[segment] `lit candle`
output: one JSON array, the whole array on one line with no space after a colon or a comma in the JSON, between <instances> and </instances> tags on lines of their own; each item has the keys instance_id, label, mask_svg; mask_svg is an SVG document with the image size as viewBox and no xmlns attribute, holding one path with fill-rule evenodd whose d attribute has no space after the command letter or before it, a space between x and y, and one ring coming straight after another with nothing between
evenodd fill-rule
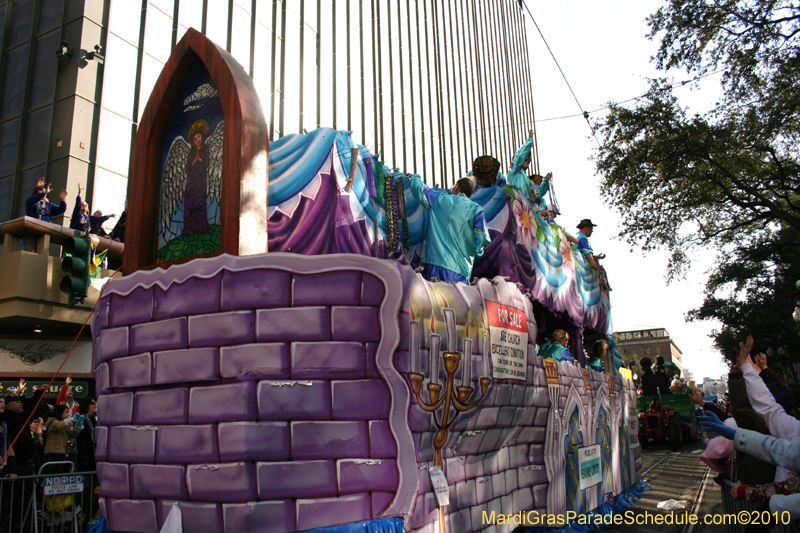
<instances>
[{"instance_id":1,"label":"lit candle","mask_svg":"<svg viewBox=\"0 0 800 533\"><path fill-rule=\"evenodd\" d=\"M412 373L419 373L419 321L410 321L409 336L409 346L410 368Z\"/></svg>"},{"instance_id":2,"label":"lit candle","mask_svg":"<svg viewBox=\"0 0 800 533\"><path fill-rule=\"evenodd\" d=\"M429 360L430 382L434 384L438 384L439 376L439 364L440 336L437 334L432 334L430 338L431 342L430 343Z\"/></svg>"},{"instance_id":3,"label":"lit candle","mask_svg":"<svg viewBox=\"0 0 800 533\"><path fill-rule=\"evenodd\" d=\"M448 340L448 352L454 352L457 350L456 335L456 331L455 310L448 308L443 309Z\"/></svg>"},{"instance_id":4,"label":"lit candle","mask_svg":"<svg viewBox=\"0 0 800 533\"><path fill-rule=\"evenodd\" d=\"M464 338L464 347L463 364L462 385L467 387L470 386L471 379L472 361L472 338Z\"/></svg>"},{"instance_id":5,"label":"lit candle","mask_svg":"<svg viewBox=\"0 0 800 533\"><path fill-rule=\"evenodd\" d=\"M491 378L490 374L490 370L489 357L488 350L484 349L483 357L483 361L484 377L488 377Z\"/></svg>"}]
</instances>

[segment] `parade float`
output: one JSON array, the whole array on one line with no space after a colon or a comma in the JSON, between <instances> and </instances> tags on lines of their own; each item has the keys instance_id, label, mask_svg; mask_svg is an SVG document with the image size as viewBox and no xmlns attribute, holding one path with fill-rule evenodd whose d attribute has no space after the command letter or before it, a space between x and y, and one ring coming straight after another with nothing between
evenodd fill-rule
<instances>
[{"instance_id":1,"label":"parade float","mask_svg":"<svg viewBox=\"0 0 800 533\"><path fill-rule=\"evenodd\" d=\"M480 188L472 198L485 209L492 242L476 264L473 284L429 283L416 272L426 239L426 213L410 194L404 173L389 169L345 132L322 129L267 142L266 124L250 79L232 57L194 30L189 30L164 68L141 120L132 157L124 277L108 281L92 322L100 423L96 433L102 509L112 531L157 532L176 501L182 511L183 531L225 532L266 531L467 532L569 527L630 506L642 490L634 386L616 371L621 360L615 349L603 372L538 357L535 345L556 328L569 330L573 352L584 361L583 343L611 337L610 303L594 272L569 243L561 226L547 224L513 188Z\"/></svg>"}]
</instances>

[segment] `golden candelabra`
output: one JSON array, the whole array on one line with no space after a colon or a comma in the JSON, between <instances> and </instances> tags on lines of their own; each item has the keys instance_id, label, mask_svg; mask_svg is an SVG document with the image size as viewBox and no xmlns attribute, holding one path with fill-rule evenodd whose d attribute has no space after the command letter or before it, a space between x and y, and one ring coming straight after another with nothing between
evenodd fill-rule
<instances>
[{"instance_id":1,"label":"golden candelabra","mask_svg":"<svg viewBox=\"0 0 800 533\"><path fill-rule=\"evenodd\" d=\"M423 400L421 391L424 377L421 373L413 372L407 372L418 405L422 410L432 413L433 420L437 430L433 441L434 451L434 466L443 467L442 454L441 450L447 441L450 428L460 414L472 410L484 399L492 378L482 376L479 381L481 391L479 397L475 401L468 402L475 389L468 385L454 386L454 376L460 365L461 359L461 354L457 352L445 352L443 356L447 376L443 394L441 384L431 381L427 385L429 402ZM439 533L445 533L443 506L439 505ZM444 405L441 421L437 419L436 411ZM451 419L450 413L451 406L455 412ZM437 376L431 375L432 380L438 380ZM471 366L471 360L466 360L466 364Z\"/></svg>"}]
</instances>

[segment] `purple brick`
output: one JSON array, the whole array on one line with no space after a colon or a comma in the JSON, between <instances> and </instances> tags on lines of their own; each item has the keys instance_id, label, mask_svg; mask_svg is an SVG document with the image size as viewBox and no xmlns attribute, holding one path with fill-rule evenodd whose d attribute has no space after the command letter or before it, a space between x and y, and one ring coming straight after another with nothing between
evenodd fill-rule
<instances>
[{"instance_id":1,"label":"purple brick","mask_svg":"<svg viewBox=\"0 0 800 533\"><path fill-rule=\"evenodd\" d=\"M134 399L134 409L133 424L185 424L187 420L188 408L188 390L184 388L176 388L163 390L141 391L136 393Z\"/></svg>"},{"instance_id":2,"label":"purple brick","mask_svg":"<svg viewBox=\"0 0 800 533\"><path fill-rule=\"evenodd\" d=\"M185 476L185 466L157 465L138 464L131 466L131 497L135 499L151 499L155 498L186 499Z\"/></svg>"},{"instance_id":3,"label":"purple brick","mask_svg":"<svg viewBox=\"0 0 800 533\"><path fill-rule=\"evenodd\" d=\"M107 444L108 428L104 425L98 425L95 430L95 457L98 462L107 460Z\"/></svg>"},{"instance_id":4,"label":"purple brick","mask_svg":"<svg viewBox=\"0 0 800 533\"><path fill-rule=\"evenodd\" d=\"M381 517L384 511L388 508L395 496L395 493L388 493L376 492L371 494L371 498L372 518L377 518Z\"/></svg>"},{"instance_id":5,"label":"purple brick","mask_svg":"<svg viewBox=\"0 0 800 533\"><path fill-rule=\"evenodd\" d=\"M504 470L506 492L507 494L517 490L518 486L517 470L515 469Z\"/></svg>"},{"instance_id":6,"label":"purple brick","mask_svg":"<svg viewBox=\"0 0 800 533\"><path fill-rule=\"evenodd\" d=\"M256 502L249 502L245 504L224 504L223 508L225 527L228 532L279 533L291 533L296 531L294 516L294 504L288 500L278 500L280 501Z\"/></svg>"},{"instance_id":7,"label":"purple brick","mask_svg":"<svg viewBox=\"0 0 800 533\"><path fill-rule=\"evenodd\" d=\"M231 346L220 348L220 373L223 378L235 378L239 380L284 379L290 377L290 363L289 346L285 343L274 343L270 344L250 344L238 346Z\"/></svg>"},{"instance_id":8,"label":"purple brick","mask_svg":"<svg viewBox=\"0 0 800 533\"><path fill-rule=\"evenodd\" d=\"M172 284L166 293L159 287L155 287L154 318L158 320L182 316L218 312L220 308L220 296L221 274L208 279L192 278L180 284Z\"/></svg>"},{"instance_id":9,"label":"purple brick","mask_svg":"<svg viewBox=\"0 0 800 533\"><path fill-rule=\"evenodd\" d=\"M471 509L462 509L447 516L450 520L449 531L472 531L471 518Z\"/></svg>"},{"instance_id":10,"label":"purple brick","mask_svg":"<svg viewBox=\"0 0 800 533\"><path fill-rule=\"evenodd\" d=\"M110 298L107 296L99 300L95 310L94 316L90 323L90 328L91 332L99 334L99 332L109 327L109 323L108 319ZM92 340L96 340L96 338Z\"/></svg>"},{"instance_id":11,"label":"purple brick","mask_svg":"<svg viewBox=\"0 0 800 533\"><path fill-rule=\"evenodd\" d=\"M162 351L154 353L154 384L217 380L219 376L219 348L194 348L193 349L181 350Z\"/></svg>"},{"instance_id":12,"label":"purple brick","mask_svg":"<svg viewBox=\"0 0 800 533\"><path fill-rule=\"evenodd\" d=\"M369 460L346 459L337 461L337 475L339 486L339 490L341 494L378 491L379 492L396 491L398 483L398 477L396 461L392 459Z\"/></svg>"},{"instance_id":13,"label":"purple brick","mask_svg":"<svg viewBox=\"0 0 800 533\"><path fill-rule=\"evenodd\" d=\"M306 422L291 422L292 457L296 459L318 459L331 458L366 457L368 453L368 435L366 421L310 421Z\"/></svg>"},{"instance_id":14,"label":"purple brick","mask_svg":"<svg viewBox=\"0 0 800 533\"><path fill-rule=\"evenodd\" d=\"M253 463L233 463L209 465L187 465L187 485L190 499L196 501L203 501L229 503L237 503L243 501L255 500L256 494L256 488L255 471Z\"/></svg>"},{"instance_id":15,"label":"purple brick","mask_svg":"<svg viewBox=\"0 0 800 533\"><path fill-rule=\"evenodd\" d=\"M457 503L458 507L463 509L464 508L472 507L477 505L476 483L475 479L470 479L465 482L456 484Z\"/></svg>"},{"instance_id":16,"label":"purple brick","mask_svg":"<svg viewBox=\"0 0 800 533\"><path fill-rule=\"evenodd\" d=\"M152 289L137 288L129 294L125 296L121 296L117 294L112 294L110 299L109 316L109 325L112 327L142 323L151 321L153 317L153 304L154 298Z\"/></svg>"},{"instance_id":17,"label":"purple brick","mask_svg":"<svg viewBox=\"0 0 800 533\"><path fill-rule=\"evenodd\" d=\"M139 430L131 426L113 426L109 428L108 443L108 460L114 462L145 462L152 463L155 455L155 443L156 433L154 430L146 429Z\"/></svg>"},{"instance_id":18,"label":"purple brick","mask_svg":"<svg viewBox=\"0 0 800 533\"><path fill-rule=\"evenodd\" d=\"M222 310L228 310L248 308L262 308L289 307L291 294L291 274L283 271L265 269L236 272L224 271L222 281Z\"/></svg>"},{"instance_id":19,"label":"purple brick","mask_svg":"<svg viewBox=\"0 0 800 533\"><path fill-rule=\"evenodd\" d=\"M318 274L302 275L295 275L293 281L293 306L358 305L361 291L361 274L357 271L338 271Z\"/></svg>"},{"instance_id":20,"label":"purple brick","mask_svg":"<svg viewBox=\"0 0 800 533\"><path fill-rule=\"evenodd\" d=\"M319 528L332 525L368 520L370 516L370 499L368 493L336 498L310 499L298 500L296 504L296 528L301 531L308 529Z\"/></svg>"},{"instance_id":21,"label":"purple brick","mask_svg":"<svg viewBox=\"0 0 800 533\"><path fill-rule=\"evenodd\" d=\"M385 295L384 283L374 276L366 273L362 274L361 305L366 306L380 306Z\"/></svg>"},{"instance_id":22,"label":"purple brick","mask_svg":"<svg viewBox=\"0 0 800 533\"><path fill-rule=\"evenodd\" d=\"M547 426L547 421L549 417L549 413L550 413L549 409L543 409L541 408L537 410L533 421L533 425L543 427Z\"/></svg>"},{"instance_id":23,"label":"purple brick","mask_svg":"<svg viewBox=\"0 0 800 533\"><path fill-rule=\"evenodd\" d=\"M376 355L377 347L377 343L365 343L366 353L366 377L371 378L380 378L381 376L375 364ZM399 371L403 371L398 368Z\"/></svg>"},{"instance_id":24,"label":"purple brick","mask_svg":"<svg viewBox=\"0 0 800 533\"><path fill-rule=\"evenodd\" d=\"M97 406L98 410L101 414L103 423L107 425L113 425L130 424L132 419L133 403L133 393L127 392L118 394L104 395L100 396L97 401Z\"/></svg>"},{"instance_id":25,"label":"purple brick","mask_svg":"<svg viewBox=\"0 0 800 533\"><path fill-rule=\"evenodd\" d=\"M152 369L151 354L146 353L134 356L117 358L109 362L109 367L110 385L114 388L139 387L151 385L151 377Z\"/></svg>"},{"instance_id":26,"label":"purple brick","mask_svg":"<svg viewBox=\"0 0 800 533\"><path fill-rule=\"evenodd\" d=\"M158 432L156 450L156 462L163 464L177 464L214 462L220 462L215 425L198 425L194 426L182 425L175 426L161 426Z\"/></svg>"},{"instance_id":27,"label":"purple brick","mask_svg":"<svg viewBox=\"0 0 800 533\"><path fill-rule=\"evenodd\" d=\"M517 445L509 448L509 468L516 468L524 466L529 463L528 456L528 445Z\"/></svg>"},{"instance_id":28,"label":"purple brick","mask_svg":"<svg viewBox=\"0 0 800 533\"><path fill-rule=\"evenodd\" d=\"M123 531L133 533L155 533L158 529L155 502L150 500L122 500L107 498L106 503L107 517L110 531Z\"/></svg>"},{"instance_id":29,"label":"purple brick","mask_svg":"<svg viewBox=\"0 0 800 533\"><path fill-rule=\"evenodd\" d=\"M374 420L368 422L370 449L370 457L375 458L395 458L397 455L397 450L394 438L390 430L388 420Z\"/></svg>"},{"instance_id":30,"label":"purple brick","mask_svg":"<svg viewBox=\"0 0 800 533\"><path fill-rule=\"evenodd\" d=\"M130 499L130 494L129 472L127 464L118 464L99 462L97 464L97 474L101 483L101 495L113 498Z\"/></svg>"},{"instance_id":31,"label":"purple brick","mask_svg":"<svg viewBox=\"0 0 800 533\"><path fill-rule=\"evenodd\" d=\"M522 488L518 490L516 490L512 493L513 509L517 512L522 512L524 513L534 508L534 500L532 490L529 488Z\"/></svg>"},{"instance_id":32,"label":"purple brick","mask_svg":"<svg viewBox=\"0 0 800 533\"><path fill-rule=\"evenodd\" d=\"M178 504L181 510L182 526L182 531L186 532L221 533L225 533L222 511L222 506L217 503L205 503L199 502L179 501ZM162 527L175 501L171 499L158 501L158 509L159 527Z\"/></svg>"},{"instance_id":33,"label":"purple brick","mask_svg":"<svg viewBox=\"0 0 800 533\"><path fill-rule=\"evenodd\" d=\"M94 375L96 384L95 389L96 394L101 395L110 391L110 377L108 363L104 362L96 367L94 371Z\"/></svg>"},{"instance_id":34,"label":"purple brick","mask_svg":"<svg viewBox=\"0 0 800 533\"><path fill-rule=\"evenodd\" d=\"M129 334L127 326L119 328L107 329L100 332L99 336L94 346L94 362L96 366L104 361L117 357L124 356L129 354ZM142 352L147 350L138 350Z\"/></svg>"},{"instance_id":35,"label":"purple brick","mask_svg":"<svg viewBox=\"0 0 800 533\"><path fill-rule=\"evenodd\" d=\"M388 418L391 402L391 398L387 387L381 380L373 379L371 380L336 381L331 382L332 390L332 398L333 418L339 420L383 419Z\"/></svg>"},{"instance_id":36,"label":"purple brick","mask_svg":"<svg viewBox=\"0 0 800 533\"><path fill-rule=\"evenodd\" d=\"M185 317L174 319L136 325L131 327L131 349L132 353L150 352L154 351L187 348L187 321Z\"/></svg>"},{"instance_id":37,"label":"purple brick","mask_svg":"<svg viewBox=\"0 0 800 533\"><path fill-rule=\"evenodd\" d=\"M189 423L199 423L225 421L256 420L256 391L255 382L240 382L231 384L205 387L191 387L189 398Z\"/></svg>"},{"instance_id":38,"label":"purple brick","mask_svg":"<svg viewBox=\"0 0 800 533\"><path fill-rule=\"evenodd\" d=\"M529 487L543 483L547 481L547 475L545 465L529 465L518 469L517 473L518 487Z\"/></svg>"},{"instance_id":39,"label":"purple brick","mask_svg":"<svg viewBox=\"0 0 800 533\"><path fill-rule=\"evenodd\" d=\"M363 344L352 342L329 342L311 343L297 342L291 344L292 378L298 379L321 378L359 378L365 376L365 348Z\"/></svg>"},{"instance_id":40,"label":"purple brick","mask_svg":"<svg viewBox=\"0 0 800 533\"><path fill-rule=\"evenodd\" d=\"M478 414L475 427L478 429L487 429L496 427L500 412L500 407L485 407L481 408Z\"/></svg>"},{"instance_id":41,"label":"purple brick","mask_svg":"<svg viewBox=\"0 0 800 533\"><path fill-rule=\"evenodd\" d=\"M532 464L544 464L544 444L536 444L530 446L529 453L529 462Z\"/></svg>"},{"instance_id":42,"label":"purple brick","mask_svg":"<svg viewBox=\"0 0 800 533\"><path fill-rule=\"evenodd\" d=\"M257 463L258 495L259 499L264 500L287 498L312 498L337 496L337 488L336 466L333 460L321 460L319 461L296 461L265 463Z\"/></svg>"},{"instance_id":43,"label":"purple brick","mask_svg":"<svg viewBox=\"0 0 800 533\"><path fill-rule=\"evenodd\" d=\"M545 442L546 434L546 428L542 427L524 427L520 432L518 436L518 442L523 443L541 443Z\"/></svg>"},{"instance_id":44,"label":"purple brick","mask_svg":"<svg viewBox=\"0 0 800 533\"><path fill-rule=\"evenodd\" d=\"M331 420L331 384L327 381L310 381L306 382L288 381L261 381L258 385L258 411L260 420Z\"/></svg>"},{"instance_id":45,"label":"purple brick","mask_svg":"<svg viewBox=\"0 0 800 533\"><path fill-rule=\"evenodd\" d=\"M533 487L533 494L536 508L543 508L547 506L547 501L548 483L544 483Z\"/></svg>"},{"instance_id":46,"label":"purple brick","mask_svg":"<svg viewBox=\"0 0 800 533\"><path fill-rule=\"evenodd\" d=\"M262 309L257 311L256 322L256 341L322 341L329 340L330 334L329 312L327 307L304 307L300 308L276 309Z\"/></svg>"},{"instance_id":47,"label":"purple brick","mask_svg":"<svg viewBox=\"0 0 800 533\"><path fill-rule=\"evenodd\" d=\"M445 472L447 476L448 482L451 486L458 482L464 481L466 478L466 471L465 467L466 457L462 456L453 457L447 458L445 465L446 467Z\"/></svg>"},{"instance_id":48,"label":"purple brick","mask_svg":"<svg viewBox=\"0 0 800 533\"><path fill-rule=\"evenodd\" d=\"M506 406L510 405L511 399L511 393L512 385L508 384L498 384L495 388L495 399L493 405L498 406Z\"/></svg>"},{"instance_id":49,"label":"purple brick","mask_svg":"<svg viewBox=\"0 0 800 533\"><path fill-rule=\"evenodd\" d=\"M493 491L495 498L506 495L507 494L505 482L506 482L506 477L504 473L500 473L492 475L492 485Z\"/></svg>"},{"instance_id":50,"label":"purple brick","mask_svg":"<svg viewBox=\"0 0 800 533\"><path fill-rule=\"evenodd\" d=\"M252 342L254 338L253 311L231 311L231 312L189 317L188 329L189 333L189 343L190 347L205 346L233 345Z\"/></svg>"},{"instance_id":51,"label":"purple brick","mask_svg":"<svg viewBox=\"0 0 800 533\"><path fill-rule=\"evenodd\" d=\"M498 449L498 443L502 434L503 430L501 429L488 429L481 442L479 453L483 453L495 451Z\"/></svg>"},{"instance_id":52,"label":"purple brick","mask_svg":"<svg viewBox=\"0 0 800 533\"><path fill-rule=\"evenodd\" d=\"M232 422L230 423L220 423L218 428L220 455L220 461L247 461L258 460L267 461L288 459L290 454L289 433L288 422Z\"/></svg>"},{"instance_id":53,"label":"purple brick","mask_svg":"<svg viewBox=\"0 0 800 533\"><path fill-rule=\"evenodd\" d=\"M339 307L335 306L331 308L332 336L332 340L349 341L359 341L363 342L376 341L380 340L381 329L378 317L378 307Z\"/></svg>"},{"instance_id":54,"label":"purple brick","mask_svg":"<svg viewBox=\"0 0 800 533\"><path fill-rule=\"evenodd\" d=\"M500 413L497 419L497 426L503 427L507 427L511 426L515 414L516 408L509 406L507 407L503 407L500 409Z\"/></svg>"}]
</instances>

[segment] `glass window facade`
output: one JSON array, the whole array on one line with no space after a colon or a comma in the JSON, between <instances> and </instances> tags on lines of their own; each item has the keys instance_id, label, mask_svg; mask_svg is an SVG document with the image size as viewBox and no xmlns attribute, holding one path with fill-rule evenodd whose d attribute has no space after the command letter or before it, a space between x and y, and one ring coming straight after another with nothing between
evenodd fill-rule
<instances>
[{"instance_id":1,"label":"glass window facade","mask_svg":"<svg viewBox=\"0 0 800 533\"><path fill-rule=\"evenodd\" d=\"M100 117L92 139L93 204L104 211L121 213L126 192L130 153L135 132L154 85L176 42L192 27L204 33L220 47L230 52L254 81L270 131L270 140L322 126L351 131L355 141L380 154L386 165L421 174L426 183L449 187L470 169L473 158L488 153L501 160L505 171L534 122L523 13L514 0L106 0L107 23L102 40L106 60L98 76ZM41 173L52 145L53 102L62 66L53 53L62 38L64 0L17 0L10 4L0 0L0 24L3 66L0 83L0 219L10 217L16 205L8 199L23 195L23 172Z\"/></svg>"}]
</instances>

